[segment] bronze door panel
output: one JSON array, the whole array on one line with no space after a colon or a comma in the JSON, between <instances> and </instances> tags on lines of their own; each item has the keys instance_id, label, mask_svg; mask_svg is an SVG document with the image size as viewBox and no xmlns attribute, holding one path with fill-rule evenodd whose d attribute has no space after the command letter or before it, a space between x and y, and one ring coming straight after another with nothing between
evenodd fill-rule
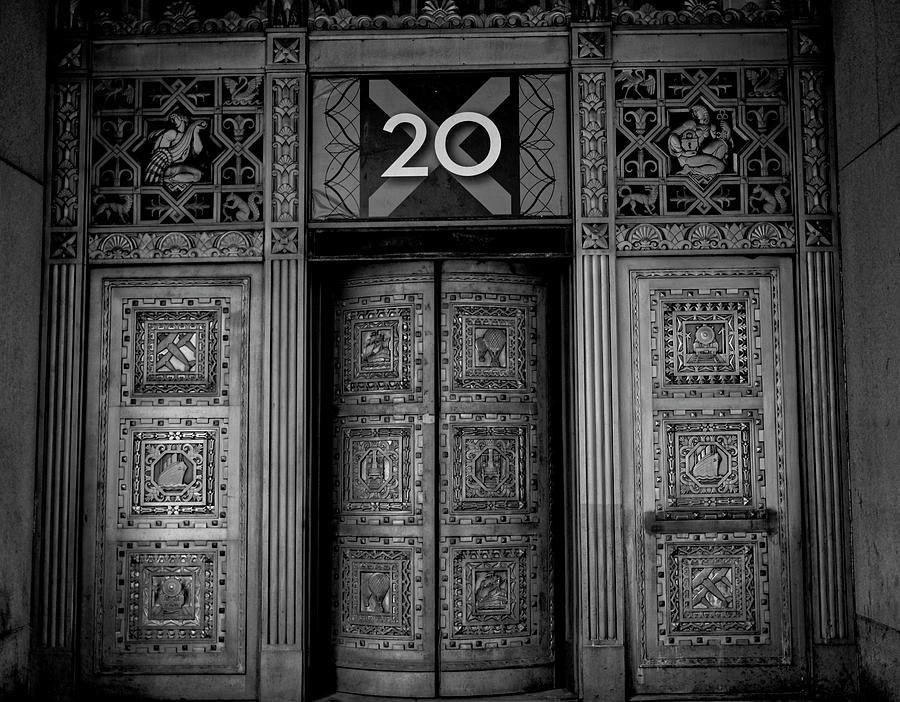
<instances>
[{"instance_id":1,"label":"bronze door panel","mask_svg":"<svg viewBox=\"0 0 900 702\"><path fill-rule=\"evenodd\" d=\"M626 500L635 509L626 531L631 587L629 608L632 685L636 692L652 694L676 688L695 692L782 691L801 686L804 674L803 631L800 626L799 489L793 328L790 260L767 262L730 258L658 262L646 259L621 261L619 272L620 299L628 302L620 323L623 398L623 454Z\"/></svg>"},{"instance_id":2,"label":"bronze door panel","mask_svg":"<svg viewBox=\"0 0 900 702\"><path fill-rule=\"evenodd\" d=\"M501 264L425 263L376 266L343 280L335 298L335 393L333 409L333 634L339 691L410 696L495 694L547 687L553 684L551 556L545 351L545 292L540 278Z\"/></svg>"},{"instance_id":3,"label":"bronze door panel","mask_svg":"<svg viewBox=\"0 0 900 702\"><path fill-rule=\"evenodd\" d=\"M87 410L94 423L87 433L85 505L87 528L83 616L84 676L91 684L116 690L191 695L191 675L212 674L209 685L221 699L255 695L255 658L247 652L247 641L256 627L255 618L247 616L255 596L246 588L253 559L247 548L250 502L257 457L248 442L257 406L251 373L258 373L258 347L251 332L259 302L251 297L252 270L226 276L177 277L147 268L138 277L129 272L97 271L92 285L91 338L95 340L90 362Z\"/></svg>"}]
</instances>

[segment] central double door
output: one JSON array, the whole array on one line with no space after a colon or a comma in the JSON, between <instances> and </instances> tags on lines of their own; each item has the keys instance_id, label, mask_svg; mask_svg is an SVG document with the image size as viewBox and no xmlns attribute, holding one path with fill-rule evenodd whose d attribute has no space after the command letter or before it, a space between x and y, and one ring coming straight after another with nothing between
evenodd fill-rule
<instances>
[{"instance_id":1,"label":"central double door","mask_svg":"<svg viewBox=\"0 0 900 702\"><path fill-rule=\"evenodd\" d=\"M351 272L334 285L334 384L332 448L332 640L338 691L416 697L498 694L544 688L554 684L552 562L550 548L550 489L546 349L546 285L533 270L510 264L465 262L377 264Z\"/></svg>"}]
</instances>

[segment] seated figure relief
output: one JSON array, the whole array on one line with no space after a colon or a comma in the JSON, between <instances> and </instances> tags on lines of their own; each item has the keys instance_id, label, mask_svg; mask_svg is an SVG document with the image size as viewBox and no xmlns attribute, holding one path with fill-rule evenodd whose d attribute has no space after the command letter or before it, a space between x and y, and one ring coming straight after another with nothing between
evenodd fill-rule
<instances>
[{"instance_id":1,"label":"seated figure relief","mask_svg":"<svg viewBox=\"0 0 900 702\"><path fill-rule=\"evenodd\" d=\"M701 105L694 105L690 110L692 117L672 130L667 142L669 153L676 158L681 166L680 175L695 175L703 177L710 177L722 173L726 167L726 160L731 150L731 129L724 118L724 114L720 114L718 126L711 125L709 110Z\"/></svg>"}]
</instances>

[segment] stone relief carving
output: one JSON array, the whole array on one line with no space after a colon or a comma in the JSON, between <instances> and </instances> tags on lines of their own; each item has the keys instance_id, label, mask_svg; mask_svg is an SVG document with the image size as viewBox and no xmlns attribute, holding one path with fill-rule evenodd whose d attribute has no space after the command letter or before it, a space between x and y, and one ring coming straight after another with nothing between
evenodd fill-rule
<instances>
[{"instance_id":1,"label":"stone relief carving","mask_svg":"<svg viewBox=\"0 0 900 702\"><path fill-rule=\"evenodd\" d=\"M824 85L825 73L820 69L800 70L802 134L803 142L803 172L804 180L805 214L831 214L830 166L828 155Z\"/></svg>"},{"instance_id":2,"label":"stone relief carving","mask_svg":"<svg viewBox=\"0 0 900 702\"><path fill-rule=\"evenodd\" d=\"M266 0L261 0L243 12L236 11L249 3L230 1L217 3L216 17L200 10L195 3L184 0L175 0L163 6L159 3L150 3L136 14L131 11L133 5L108 0L97 2L90 25L102 34L113 35L204 33L258 32L268 27L269 21ZM77 1L70 4L77 6Z\"/></svg>"},{"instance_id":3,"label":"stone relief carving","mask_svg":"<svg viewBox=\"0 0 900 702\"><path fill-rule=\"evenodd\" d=\"M71 227L77 225L78 203L78 192L80 157L80 138L79 131L80 117L81 85L77 82L63 82L55 84L54 93L54 138L51 225Z\"/></svg>"},{"instance_id":4,"label":"stone relief carving","mask_svg":"<svg viewBox=\"0 0 900 702\"><path fill-rule=\"evenodd\" d=\"M491 3L481 3L482 11L477 13L462 14L455 0L426 0L419 8L415 2L408 6L410 11L404 14L380 14L372 16L357 12L366 5L343 0L324 0L320 2L312 2L308 21L310 29L329 30L444 28L468 28L539 27L564 26L568 24L571 15L568 0L527 0L523 2L503 3L507 11L491 12ZM509 7L521 6L521 11L508 11Z\"/></svg>"},{"instance_id":5,"label":"stone relief carving","mask_svg":"<svg viewBox=\"0 0 900 702\"><path fill-rule=\"evenodd\" d=\"M750 249L780 249L794 246L796 242L793 224L764 222L756 223L736 223L702 222L697 224L686 223L656 224L644 223L632 225L621 224L616 226L616 249L623 250Z\"/></svg>"},{"instance_id":6,"label":"stone relief carving","mask_svg":"<svg viewBox=\"0 0 900 702\"><path fill-rule=\"evenodd\" d=\"M615 72L616 118L616 211L620 218L735 216L781 219L776 228L790 226L793 208L786 70L782 67L692 68L687 69L621 68Z\"/></svg>"},{"instance_id":7,"label":"stone relief carving","mask_svg":"<svg viewBox=\"0 0 900 702\"><path fill-rule=\"evenodd\" d=\"M298 222L300 197L297 171L300 157L300 138L299 131L301 82L298 78L275 78L272 82L273 97L272 196L272 215L276 222Z\"/></svg>"},{"instance_id":8,"label":"stone relief carving","mask_svg":"<svg viewBox=\"0 0 900 702\"><path fill-rule=\"evenodd\" d=\"M259 208L262 198L262 101L259 89L261 76L240 75L217 77L123 77L100 79L93 82L94 104L91 181L91 223L97 226L214 223L223 222L249 223L261 220Z\"/></svg>"},{"instance_id":9,"label":"stone relief carving","mask_svg":"<svg viewBox=\"0 0 900 702\"><path fill-rule=\"evenodd\" d=\"M584 73L579 76L580 99L579 104L581 195L581 216L586 217L604 217L607 212L607 167L606 106L605 90L606 86L606 77L604 73Z\"/></svg>"},{"instance_id":10,"label":"stone relief carving","mask_svg":"<svg viewBox=\"0 0 900 702\"><path fill-rule=\"evenodd\" d=\"M230 258L262 258L264 235L262 230L227 230L222 232L183 231L163 232L125 232L99 233L93 232L88 235L88 259L98 261L137 261L151 259L183 259L188 260Z\"/></svg>"},{"instance_id":11,"label":"stone relief carving","mask_svg":"<svg viewBox=\"0 0 900 702\"><path fill-rule=\"evenodd\" d=\"M749 1L738 7L725 8L722 0L678 0L672 1L660 0L650 3L639 0L619 0L612 8L612 18L615 23L647 25L696 24L767 24L783 22L787 17L781 0L767 0Z\"/></svg>"}]
</instances>

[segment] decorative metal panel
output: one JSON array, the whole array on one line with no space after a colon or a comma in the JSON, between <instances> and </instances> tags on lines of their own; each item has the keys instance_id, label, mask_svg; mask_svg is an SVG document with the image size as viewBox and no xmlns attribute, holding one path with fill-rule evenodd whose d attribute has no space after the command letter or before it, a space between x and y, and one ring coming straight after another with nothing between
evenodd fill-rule
<instances>
[{"instance_id":1,"label":"decorative metal panel","mask_svg":"<svg viewBox=\"0 0 900 702\"><path fill-rule=\"evenodd\" d=\"M160 421L147 418L121 420L118 480L122 489L119 499L118 526L122 528L193 528L203 526L227 526L228 460L230 456L228 418L222 417Z\"/></svg>"},{"instance_id":2,"label":"decorative metal panel","mask_svg":"<svg viewBox=\"0 0 900 702\"><path fill-rule=\"evenodd\" d=\"M335 507L341 521L375 521L421 523L423 496L423 457L422 416L384 415L380 417L341 418L336 423L334 464L338 469L334 482L335 494Z\"/></svg>"},{"instance_id":3,"label":"decorative metal panel","mask_svg":"<svg viewBox=\"0 0 900 702\"><path fill-rule=\"evenodd\" d=\"M765 534L720 534L667 535L657 552L657 618L660 622L659 639L661 646L680 646L680 655L671 650L669 663L676 664L679 656L692 657L692 648L712 645L733 647L770 643L768 543Z\"/></svg>"},{"instance_id":4,"label":"decorative metal panel","mask_svg":"<svg viewBox=\"0 0 900 702\"><path fill-rule=\"evenodd\" d=\"M439 481L441 597L441 658L445 671L469 671L516 666L537 666L532 674L549 678L549 668L539 668L553 661L553 574L550 549L550 485L547 420L547 339L542 280L508 270L476 271L461 265L446 270L441 283L441 375L442 411L440 437L441 476ZM447 682L453 690L465 685L464 677L455 678L448 672Z\"/></svg>"},{"instance_id":5,"label":"decorative metal panel","mask_svg":"<svg viewBox=\"0 0 900 702\"><path fill-rule=\"evenodd\" d=\"M423 385L422 366L415 360L422 354L423 306L423 295L398 293L387 296L364 296L340 300L337 307L339 375L339 390L342 402L365 402L369 395L391 395L402 401L422 401Z\"/></svg>"},{"instance_id":6,"label":"decorative metal panel","mask_svg":"<svg viewBox=\"0 0 900 702\"><path fill-rule=\"evenodd\" d=\"M431 79L415 76L317 78L313 83L312 126L311 215L313 219L451 219L494 216L527 217L565 216L568 212L568 175L566 122L561 117L565 93L565 77L561 74L482 75L444 73Z\"/></svg>"},{"instance_id":7,"label":"decorative metal panel","mask_svg":"<svg viewBox=\"0 0 900 702\"><path fill-rule=\"evenodd\" d=\"M263 158L262 75L248 74L216 77L212 76L118 77L93 80L93 134L91 154L91 226L217 223L243 224L262 221Z\"/></svg>"},{"instance_id":8,"label":"decorative metal panel","mask_svg":"<svg viewBox=\"0 0 900 702\"><path fill-rule=\"evenodd\" d=\"M170 544L164 549L153 543L130 543L124 548L120 548L117 554L123 578L117 581L117 647L124 652L152 654L169 652L177 655L188 650L195 653L214 652L225 647L225 575L226 553L225 548L208 550L198 543Z\"/></svg>"},{"instance_id":9,"label":"decorative metal panel","mask_svg":"<svg viewBox=\"0 0 900 702\"><path fill-rule=\"evenodd\" d=\"M422 631L425 624L422 617L424 592L421 575L423 568L423 551L421 541L415 540L385 538L381 539L344 537L339 539L337 548L335 643L344 646L379 649L422 650ZM413 541L412 545L398 546Z\"/></svg>"},{"instance_id":10,"label":"decorative metal panel","mask_svg":"<svg viewBox=\"0 0 900 702\"><path fill-rule=\"evenodd\" d=\"M89 496L94 521L93 564L94 619L86 625L92 639L94 674L155 675L211 672L241 674L246 670L246 551L248 458L249 278L127 278L109 274L96 276L92 330L100 350L94 380L97 384L97 493Z\"/></svg>"},{"instance_id":11,"label":"decorative metal panel","mask_svg":"<svg viewBox=\"0 0 900 702\"><path fill-rule=\"evenodd\" d=\"M799 560L790 535L797 515L788 508L798 445L791 437L793 378L783 359L794 339L782 295L789 287L789 260L762 267L748 260L732 266L721 259L668 268L655 261L623 263L620 289L628 300L626 355L630 387L626 429L631 449L626 455L633 478L634 521L629 527L634 606L631 612L632 650L636 663L632 678L639 691L649 692L674 684L690 684L713 691L689 672L690 667L716 665L723 671L713 684L745 688L740 666L770 666L787 679L797 674L802 644L795 635ZM761 691L770 683L760 679Z\"/></svg>"},{"instance_id":12,"label":"decorative metal panel","mask_svg":"<svg viewBox=\"0 0 900 702\"><path fill-rule=\"evenodd\" d=\"M783 248L796 245L793 215L796 206L791 163L791 132L787 66L768 65L740 67L659 68L647 66L624 67L614 70L616 113L616 184L617 245L619 249ZM715 223L700 219L715 216Z\"/></svg>"},{"instance_id":13,"label":"decorative metal panel","mask_svg":"<svg viewBox=\"0 0 900 702\"><path fill-rule=\"evenodd\" d=\"M475 650L488 646L513 647L529 643L529 639L539 635L539 599L542 586L539 576L539 564L529 536L503 538L498 537L479 539L477 545L474 538L450 539L447 557L451 577L453 597L450 606L452 620L448 648L471 648Z\"/></svg>"},{"instance_id":14,"label":"decorative metal panel","mask_svg":"<svg viewBox=\"0 0 900 702\"><path fill-rule=\"evenodd\" d=\"M366 671L368 685L401 685L417 694L434 694L434 597L429 585L433 580L433 479L434 441L431 435L434 409L430 357L433 353L433 270L431 264L398 264L383 270L361 270L336 283L333 292L334 347L332 455L332 645L339 691L366 693L370 687L360 687L360 670Z\"/></svg>"},{"instance_id":15,"label":"decorative metal panel","mask_svg":"<svg viewBox=\"0 0 900 702\"><path fill-rule=\"evenodd\" d=\"M764 460L762 418L759 410L657 410L654 414L654 446L659 455L655 479L660 488L656 498L656 510L667 516L692 514L699 510L728 510L731 514L736 510L751 516L765 510L766 477Z\"/></svg>"},{"instance_id":16,"label":"decorative metal panel","mask_svg":"<svg viewBox=\"0 0 900 702\"><path fill-rule=\"evenodd\" d=\"M332 459L332 523L333 535L332 636L339 691L367 693L381 684L433 695L436 675L441 692L479 684L466 679L467 672L506 669L502 689L516 690L525 684L553 682L553 592L550 541L549 465L545 373L545 317L542 279L489 265L445 263L438 283L431 264L394 264L354 273L336 284L334 322L336 327ZM439 377L443 396L440 413L435 417L435 383ZM437 307L435 290L443 291Z\"/></svg>"}]
</instances>

